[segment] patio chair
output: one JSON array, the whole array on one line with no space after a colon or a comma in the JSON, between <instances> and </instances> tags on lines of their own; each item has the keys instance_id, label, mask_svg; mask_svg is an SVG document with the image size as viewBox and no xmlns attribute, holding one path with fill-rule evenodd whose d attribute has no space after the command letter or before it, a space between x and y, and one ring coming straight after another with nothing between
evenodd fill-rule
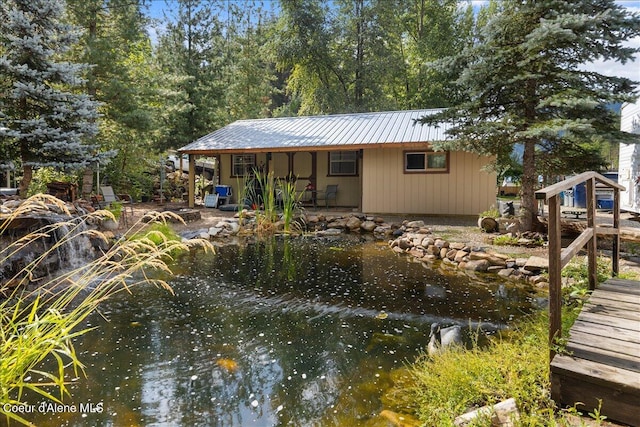
<instances>
[{"instance_id":1,"label":"patio chair","mask_svg":"<svg viewBox=\"0 0 640 427\"><path fill-rule=\"evenodd\" d=\"M130 213L133 217L133 200L130 195L126 194L118 195L115 194L113 188L110 186L101 186L100 189L103 196L103 201L100 207L103 208L108 207L111 203L117 202L122 204L122 216L125 226L129 225L128 224L126 212L126 209L129 208Z\"/></svg>"},{"instance_id":2,"label":"patio chair","mask_svg":"<svg viewBox=\"0 0 640 427\"><path fill-rule=\"evenodd\" d=\"M334 204L337 203L337 198L338 184L333 184L331 185L327 185L325 191L318 191L316 195L316 200L324 200L326 208L329 208L329 200L334 200Z\"/></svg>"}]
</instances>

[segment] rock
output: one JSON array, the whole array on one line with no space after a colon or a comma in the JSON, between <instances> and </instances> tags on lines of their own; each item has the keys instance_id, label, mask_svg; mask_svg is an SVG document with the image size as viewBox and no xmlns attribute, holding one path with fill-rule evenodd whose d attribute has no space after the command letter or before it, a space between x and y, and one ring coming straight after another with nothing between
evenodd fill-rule
<instances>
[{"instance_id":1,"label":"rock","mask_svg":"<svg viewBox=\"0 0 640 427\"><path fill-rule=\"evenodd\" d=\"M434 245L439 248L448 248L449 246L449 242L445 241L447 240L440 239L436 239Z\"/></svg>"},{"instance_id":2,"label":"rock","mask_svg":"<svg viewBox=\"0 0 640 427\"><path fill-rule=\"evenodd\" d=\"M530 272L538 272L544 270L544 271L548 270L548 259L536 256L531 256L527 261L523 267L526 270Z\"/></svg>"},{"instance_id":3,"label":"rock","mask_svg":"<svg viewBox=\"0 0 640 427\"><path fill-rule=\"evenodd\" d=\"M425 248L435 244L435 240L433 238L429 237L426 237L422 240L421 245L421 246L425 247Z\"/></svg>"},{"instance_id":4,"label":"rock","mask_svg":"<svg viewBox=\"0 0 640 427\"><path fill-rule=\"evenodd\" d=\"M431 255L438 256L439 256L440 252L440 249L434 245L429 245L426 249L426 253Z\"/></svg>"},{"instance_id":5,"label":"rock","mask_svg":"<svg viewBox=\"0 0 640 427\"><path fill-rule=\"evenodd\" d=\"M456 255L458 251L455 249L449 249L446 254L446 258L451 259L449 260L454 260Z\"/></svg>"},{"instance_id":6,"label":"rock","mask_svg":"<svg viewBox=\"0 0 640 427\"><path fill-rule=\"evenodd\" d=\"M360 219L354 216L350 216L347 220L345 224L346 228L347 228L351 231L355 231L360 229L362 222Z\"/></svg>"},{"instance_id":7,"label":"rock","mask_svg":"<svg viewBox=\"0 0 640 427\"><path fill-rule=\"evenodd\" d=\"M424 255L424 251L420 249L413 248L407 252L409 253L409 254L417 258L422 258Z\"/></svg>"},{"instance_id":8,"label":"rock","mask_svg":"<svg viewBox=\"0 0 640 427\"><path fill-rule=\"evenodd\" d=\"M316 235L321 236L335 236L340 235L344 232L343 231L342 229L334 228L327 228L329 229L316 231Z\"/></svg>"},{"instance_id":9,"label":"rock","mask_svg":"<svg viewBox=\"0 0 640 427\"><path fill-rule=\"evenodd\" d=\"M361 229L367 232L371 232L375 230L377 226L375 222L370 220L368 220L363 222L362 222L361 226L360 224Z\"/></svg>"},{"instance_id":10,"label":"rock","mask_svg":"<svg viewBox=\"0 0 640 427\"><path fill-rule=\"evenodd\" d=\"M528 258L516 258L515 263L517 267L524 267L524 266L527 262Z\"/></svg>"},{"instance_id":11,"label":"rock","mask_svg":"<svg viewBox=\"0 0 640 427\"><path fill-rule=\"evenodd\" d=\"M487 260L491 265L505 267L506 265L506 260L500 257L495 254L491 254L484 252L472 252L468 255L470 260Z\"/></svg>"},{"instance_id":12,"label":"rock","mask_svg":"<svg viewBox=\"0 0 640 427\"><path fill-rule=\"evenodd\" d=\"M454 261L459 263L465 260L469 253L463 250L458 250L454 258Z\"/></svg>"},{"instance_id":13,"label":"rock","mask_svg":"<svg viewBox=\"0 0 640 427\"><path fill-rule=\"evenodd\" d=\"M452 249L461 250L465 248L466 244L458 242L452 242L454 243L450 243L449 246Z\"/></svg>"},{"instance_id":14,"label":"rock","mask_svg":"<svg viewBox=\"0 0 640 427\"><path fill-rule=\"evenodd\" d=\"M514 271L514 269L512 268L505 268L503 269L499 270L497 274L502 277L509 277Z\"/></svg>"},{"instance_id":15,"label":"rock","mask_svg":"<svg viewBox=\"0 0 640 427\"><path fill-rule=\"evenodd\" d=\"M385 235L393 233L391 227L387 226L378 226L373 230L374 234L380 234Z\"/></svg>"},{"instance_id":16,"label":"rock","mask_svg":"<svg viewBox=\"0 0 640 427\"><path fill-rule=\"evenodd\" d=\"M482 272L486 272L488 269L490 265L489 261L482 259L478 259L476 260L471 260L465 263L464 268L467 270Z\"/></svg>"},{"instance_id":17,"label":"rock","mask_svg":"<svg viewBox=\"0 0 640 427\"><path fill-rule=\"evenodd\" d=\"M342 229L346 228L346 226L347 220L346 220L342 218L339 218L335 219L330 220L332 221L327 221L327 227L330 228Z\"/></svg>"},{"instance_id":18,"label":"rock","mask_svg":"<svg viewBox=\"0 0 640 427\"><path fill-rule=\"evenodd\" d=\"M449 249L444 247L440 249L439 256L442 259L447 259L447 254L449 250Z\"/></svg>"},{"instance_id":19,"label":"rock","mask_svg":"<svg viewBox=\"0 0 640 427\"><path fill-rule=\"evenodd\" d=\"M420 220L416 220L418 221L410 221L405 224L406 227L409 228L421 228L425 226L424 221Z\"/></svg>"},{"instance_id":20,"label":"rock","mask_svg":"<svg viewBox=\"0 0 640 427\"><path fill-rule=\"evenodd\" d=\"M412 243L412 242L405 238L402 238L398 240L398 247L399 247L404 250L412 248L414 246Z\"/></svg>"},{"instance_id":21,"label":"rock","mask_svg":"<svg viewBox=\"0 0 640 427\"><path fill-rule=\"evenodd\" d=\"M404 249L403 251L399 246L394 246L393 248L392 246L392 251L398 253L404 253Z\"/></svg>"},{"instance_id":22,"label":"rock","mask_svg":"<svg viewBox=\"0 0 640 427\"><path fill-rule=\"evenodd\" d=\"M210 229L209 227L207 234L211 237L215 237L224 229L220 227L211 227Z\"/></svg>"}]
</instances>

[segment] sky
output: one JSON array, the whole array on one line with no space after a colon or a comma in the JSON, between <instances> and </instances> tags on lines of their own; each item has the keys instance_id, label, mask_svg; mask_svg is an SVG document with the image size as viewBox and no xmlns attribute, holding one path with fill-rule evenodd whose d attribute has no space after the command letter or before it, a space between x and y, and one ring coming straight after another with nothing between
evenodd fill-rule
<instances>
[{"instance_id":1,"label":"sky","mask_svg":"<svg viewBox=\"0 0 640 427\"><path fill-rule=\"evenodd\" d=\"M599 72L605 75L624 77L640 82L640 57L636 57L635 61L625 64L609 61L610 62L598 61L584 65L584 70ZM163 19L163 9L167 7L167 0L146 0L150 3L149 12L151 17L159 19ZM616 0L616 3L622 6L632 12L640 13L640 0ZM477 8L488 4L488 0L462 0L459 2L466 5L469 1ZM277 7L277 0L261 0L265 8L273 7ZM640 48L640 36L628 41L627 45L633 47ZM156 29L150 28L150 35L153 41L157 39ZM242 2L245 0L227 0L235 2Z\"/></svg>"}]
</instances>

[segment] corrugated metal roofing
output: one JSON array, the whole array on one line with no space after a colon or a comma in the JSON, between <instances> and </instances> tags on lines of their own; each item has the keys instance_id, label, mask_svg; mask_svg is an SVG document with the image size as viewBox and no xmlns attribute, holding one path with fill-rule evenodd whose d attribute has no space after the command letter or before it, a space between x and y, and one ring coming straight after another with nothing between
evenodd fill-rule
<instances>
[{"instance_id":1,"label":"corrugated metal roofing","mask_svg":"<svg viewBox=\"0 0 640 427\"><path fill-rule=\"evenodd\" d=\"M192 153L246 150L265 151L271 150L294 151L304 148L314 149L363 146L379 144L399 144L433 142L446 140L445 132L449 126L442 124L438 127L423 125L414 121L442 110L430 110L417 110L314 116L306 116L244 120L237 121L207 135L183 147L179 151Z\"/></svg>"}]
</instances>

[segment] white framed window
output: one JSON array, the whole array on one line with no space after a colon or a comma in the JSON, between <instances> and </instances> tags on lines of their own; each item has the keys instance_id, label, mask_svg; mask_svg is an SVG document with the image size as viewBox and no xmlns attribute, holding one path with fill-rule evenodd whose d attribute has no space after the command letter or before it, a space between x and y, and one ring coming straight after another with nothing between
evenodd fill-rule
<instances>
[{"instance_id":1,"label":"white framed window","mask_svg":"<svg viewBox=\"0 0 640 427\"><path fill-rule=\"evenodd\" d=\"M256 166L256 158L255 154L232 154L232 176L237 177L247 176L252 174Z\"/></svg>"},{"instance_id":2,"label":"white framed window","mask_svg":"<svg viewBox=\"0 0 640 427\"><path fill-rule=\"evenodd\" d=\"M334 176L356 176L358 173L357 161L358 157L358 151L340 151L338 152L329 152L329 175Z\"/></svg>"},{"instance_id":3,"label":"white framed window","mask_svg":"<svg viewBox=\"0 0 640 427\"><path fill-rule=\"evenodd\" d=\"M445 151L441 152L427 151L404 151L404 173L448 173L449 169L449 152Z\"/></svg>"}]
</instances>

